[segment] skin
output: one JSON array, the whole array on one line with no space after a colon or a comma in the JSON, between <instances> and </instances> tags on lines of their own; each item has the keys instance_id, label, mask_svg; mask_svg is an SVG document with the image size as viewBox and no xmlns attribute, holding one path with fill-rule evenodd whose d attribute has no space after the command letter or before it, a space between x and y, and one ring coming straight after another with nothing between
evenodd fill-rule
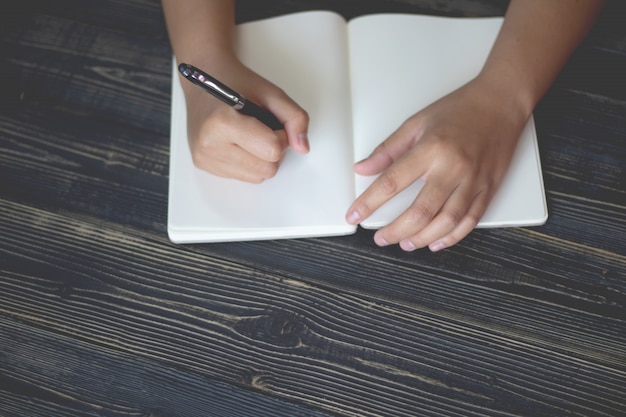
<instances>
[{"instance_id":1,"label":"skin","mask_svg":"<svg viewBox=\"0 0 626 417\"><path fill-rule=\"evenodd\" d=\"M428 246L434 252L456 244L472 231L482 216L504 177L521 133L534 108L556 77L571 54L588 32L603 4L604 0L511 0L502 28L480 74L465 85L410 117L367 158L354 166L355 172L362 175L381 175L354 202L347 211L346 220L353 225L361 222L387 201L420 177L426 182L411 206L389 225L377 231L373 239L380 247L398 243L402 249L410 251ZM182 83L188 110L189 142L195 166L216 175L256 183L269 179L277 172L283 155L288 147L302 154L309 152L307 113L281 90L246 67L236 57L233 46L234 20L234 0L162 0L170 40L178 62L193 63L275 114L285 126L285 130L274 132L255 119L241 115L215 101L207 101L205 93L188 83Z\"/></svg>"},{"instance_id":2,"label":"skin","mask_svg":"<svg viewBox=\"0 0 626 417\"><path fill-rule=\"evenodd\" d=\"M199 168L219 176L255 183L259 183L274 176L285 152L289 146L299 153L307 153L309 149L307 134L308 114L281 90L242 64L235 55L233 43L234 27L234 0L189 0L181 1L163 0L163 7L171 43L178 62L187 62L199 67L261 106L270 110L285 126L285 130L273 131L255 119L239 114L216 100L207 100L206 93L187 82L182 82L188 113L188 137L194 164Z\"/></svg>"}]
</instances>

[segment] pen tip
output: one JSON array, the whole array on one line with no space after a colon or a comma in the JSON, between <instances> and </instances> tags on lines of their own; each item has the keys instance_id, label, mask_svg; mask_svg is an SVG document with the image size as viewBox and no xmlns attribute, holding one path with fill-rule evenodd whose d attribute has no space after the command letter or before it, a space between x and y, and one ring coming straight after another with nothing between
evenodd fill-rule
<instances>
[{"instance_id":1,"label":"pen tip","mask_svg":"<svg viewBox=\"0 0 626 417\"><path fill-rule=\"evenodd\" d=\"M191 74L191 70L187 64L183 63L181 63L178 67L179 71L186 77L190 75Z\"/></svg>"}]
</instances>

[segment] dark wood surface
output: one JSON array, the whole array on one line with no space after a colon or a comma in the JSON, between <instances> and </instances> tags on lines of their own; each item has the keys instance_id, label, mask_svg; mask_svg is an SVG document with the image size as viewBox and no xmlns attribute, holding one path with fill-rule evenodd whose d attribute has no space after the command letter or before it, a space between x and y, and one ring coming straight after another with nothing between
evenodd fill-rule
<instances>
[{"instance_id":1,"label":"dark wood surface","mask_svg":"<svg viewBox=\"0 0 626 417\"><path fill-rule=\"evenodd\" d=\"M546 226L475 231L459 245L437 254L376 247L365 229L348 237L180 246L169 243L166 233L171 53L158 0L61 0L18 2L0 16L0 416L440 416L444 415L615 416L626 413L626 26L622 0L610 3L591 35L579 49L535 112L550 216ZM371 11L411 11L447 15L502 15L506 1L325 1L239 2L239 21L321 5L352 16Z\"/></svg>"}]
</instances>

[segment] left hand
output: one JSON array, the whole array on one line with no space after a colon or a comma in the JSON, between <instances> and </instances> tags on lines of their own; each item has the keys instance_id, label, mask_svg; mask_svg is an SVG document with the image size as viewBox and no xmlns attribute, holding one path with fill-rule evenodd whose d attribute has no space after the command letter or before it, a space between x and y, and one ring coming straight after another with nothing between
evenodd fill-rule
<instances>
[{"instance_id":1,"label":"left hand","mask_svg":"<svg viewBox=\"0 0 626 417\"><path fill-rule=\"evenodd\" d=\"M477 78L432 104L405 121L399 129L377 147L369 157L355 165L355 171L362 175L381 175L353 202L345 217L349 223L357 225L387 201L421 177L426 182L410 207L390 224L376 232L374 239L379 246L399 243L402 249L409 251L428 246L433 252L456 244L472 231L484 213L507 171L515 148L529 115L523 112L514 99L503 94L486 80Z\"/></svg>"}]
</instances>

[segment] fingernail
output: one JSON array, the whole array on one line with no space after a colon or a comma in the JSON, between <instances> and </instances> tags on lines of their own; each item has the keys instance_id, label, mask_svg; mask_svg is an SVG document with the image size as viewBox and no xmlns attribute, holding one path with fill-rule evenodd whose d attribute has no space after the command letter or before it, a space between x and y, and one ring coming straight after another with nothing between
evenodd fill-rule
<instances>
[{"instance_id":1,"label":"fingernail","mask_svg":"<svg viewBox=\"0 0 626 417\"><path fill-rule=\"evenodd\" d=\"M416 249L415 244L414 246L413 242L408 239L401 242L400 243L401 248L406 251L412 251Z\"/></svg>"},{"instance_id":2,"label":"fingernail","mask_svg":"<svg viewBox=\"0 0 626 417\"><path fill-rule=\"evenodd\" d=\"M429 245L429 249L433 252L436 252L446 248L445 244L441 241L437 241Z\"/></svg>"},{"instance_id":3,"label":"fingernail","mask_svg":"<svg viewBox=\"0 0 626 417\"><path fill-rule=\"evenodd\" d=\"M389 244L384 238L377 236L375 236L374 239L376 244L381 247L388 246Z\"/></svg>"},{"instance_id":4,"label":"fingernail","mask_svg":"<svg viewBox=\"0 0 626 417\"><path fill-rule=\"evenodd\" d=\"M360 216L358 212L353 210L354 211L349 212L347 219L348 223L353 224L358 224L360 220Z\"/></svg>"},{"instance_id":5,"label":"fingernail","mask_svg":"<svg viewBox=\"0 0 626 417\"><path fill-rule=\"evenodd\" d=\"M308 137L307 133L300 133L298 136L298 140L301 146L305 147L308 151L309 148L310 150Z\"/></svg>"}]
</instances>

